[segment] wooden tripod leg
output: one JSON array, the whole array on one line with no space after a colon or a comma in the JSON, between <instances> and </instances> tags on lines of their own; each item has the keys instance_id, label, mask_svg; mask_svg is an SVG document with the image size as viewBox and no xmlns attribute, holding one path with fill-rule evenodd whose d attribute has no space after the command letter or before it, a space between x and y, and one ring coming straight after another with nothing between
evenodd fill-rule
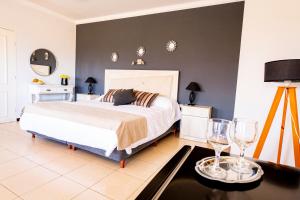
<instances>
[{"instance_id":1,"label":"wooden tripod leg","mask_svg":"<svg viewBox=\"0 0 300 200\"><path fill-rule=\"evenodd\" d=\"M300 153L299 134L299 129L298 112L296 96L296 88L294 87L292 87L287 90L289 90L290 106L291 112L292 124L293 142L294 150L295 166L299 168L300 168Z\"/></svg>"},{"instance_id":2,"label":"wooden tripod leg","mask_svg":"<svg viewBox=\"0 0 300 200\"><path fill-rule=\"evenodd\" d=\"M281 127L280 132L280 136L278 148L277 160L277 164L280 164L281 157L282 145L284 133L286 117L287 104L288 102L289 91L288 88L285 92L284 101L283 111Z\"/></svg>"},{"instance_id":3,"label":"wooden tripod leg","mask_svg":"<svg viewBox=\"0 0 300 200\"><path fill-rule=\"evenodd\" d=\"M278 87L277 91L275 96L271 107L267 118L261 135L257 145L255 151L253 155L254 158L258 159L260 155L269 131L271 126L279 104L284 90L285 90L285 87Z\"/></svg>"}]
</instances>

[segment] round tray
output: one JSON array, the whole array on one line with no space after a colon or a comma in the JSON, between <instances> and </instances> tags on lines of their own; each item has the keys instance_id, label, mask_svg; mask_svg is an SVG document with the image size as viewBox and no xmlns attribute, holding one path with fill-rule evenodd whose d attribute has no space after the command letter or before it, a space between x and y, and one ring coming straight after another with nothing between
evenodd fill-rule
<instances>
[{"instance_id":1,"label":"round tray","mask_svg":"<svg viewBox=\"0 0 300 200\"><path fill-rule=\"evenodd\" d=\"M221 156L220 161L220 167L224 169L226 172L226 177L222 178L223 179L216 178L211 175L205 170L204 170L208 165L212 165L214 162L215 158L214 156L212 157L207 157L197 162L195 168L196 172L200 175L208 179L222 182L227 183L250 183L256 181L260 179L264 173L262 169L258 164L254 162L249 160L245 160L249 166L252 170L252 173L240 173L237 171L231 168L231 164L235 163L238 158L237 157L225 156Z\"/></svg>"}]
</instances>

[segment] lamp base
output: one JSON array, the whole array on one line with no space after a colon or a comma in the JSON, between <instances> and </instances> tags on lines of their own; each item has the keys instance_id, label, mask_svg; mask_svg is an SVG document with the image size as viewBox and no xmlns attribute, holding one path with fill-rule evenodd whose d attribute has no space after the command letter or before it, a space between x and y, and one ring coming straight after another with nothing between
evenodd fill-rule
<instances>
[{"instance_id":1,"label":"lamp base","mask_svg":"<svg viewBox=\"0 0 300 200\"><path fill-rule=\"evenodd\" d=\"M193 105L193 103L195 99L196 95L194 91L191 91L189 95L189 101L190 101L189 105Z\"/></svg>"},{"instance_id":2,"label":"lamp base","mask_svg":"<svg viewBox=\"0 0 300 200\"><path fill-rule=\"evenodd\" d=\"M88 88L88 92L89 96L91 94L93 94L93 85L90 83L89 82Z\"/></svg>"}]
</instances>

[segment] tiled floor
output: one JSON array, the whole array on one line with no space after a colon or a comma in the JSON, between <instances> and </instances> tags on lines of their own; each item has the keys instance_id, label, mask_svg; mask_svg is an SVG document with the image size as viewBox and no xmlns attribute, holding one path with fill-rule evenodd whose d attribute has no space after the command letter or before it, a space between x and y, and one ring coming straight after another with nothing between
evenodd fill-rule
<instances>
[{"instance_id":1,"label":"tiled floor","mask_svg":"<svg viewBox=\"0 0 300 200\"><path fill-rule=\"evenodd\" d=\"M70 150L64 145L39 138L33 140L30 135L20 130L18 123L8 123L4 124L0 124L0 200L18 199L33 200L63 200L67 199L82 200L102 200L113 199L117 200L128 199L134 199L153 177L157 172L179 148L185 144L194 145L206 145L199 143L180 139L171 135L160 141L156 146L152 146L146 149L129 159L124 169L120 169L118 163L111 161L90 153L79 150L75 151Z\"/></svg>"}]
</instances>

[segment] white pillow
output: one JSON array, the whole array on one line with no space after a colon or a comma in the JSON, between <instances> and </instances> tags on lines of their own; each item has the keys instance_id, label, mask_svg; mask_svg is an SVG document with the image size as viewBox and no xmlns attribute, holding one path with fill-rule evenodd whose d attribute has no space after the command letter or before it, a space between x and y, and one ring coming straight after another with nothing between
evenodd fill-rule
<instances>
[{"instance_id":1,"label":"white pillow","mask_svg":"<svg viewBox=\"0 0 300 200\"><path fill-rule=\"evenodd\" d=\"M101 102L104 96L105 95L102 95L98 97L94 100L96 101L100 101Z\"/></svg>"},{"instance_id":2,"label":"white pillow","mask_svg":"<svg viewBox=\"0 0 300 200\"><path fill-rule=\"evenodd\" d=\"M168 108L172 108L173 106L172 100L166 97L162 96L159 95L152 103L151 107L158 107L168 109Z\"/></svg>"}]
</instances>

